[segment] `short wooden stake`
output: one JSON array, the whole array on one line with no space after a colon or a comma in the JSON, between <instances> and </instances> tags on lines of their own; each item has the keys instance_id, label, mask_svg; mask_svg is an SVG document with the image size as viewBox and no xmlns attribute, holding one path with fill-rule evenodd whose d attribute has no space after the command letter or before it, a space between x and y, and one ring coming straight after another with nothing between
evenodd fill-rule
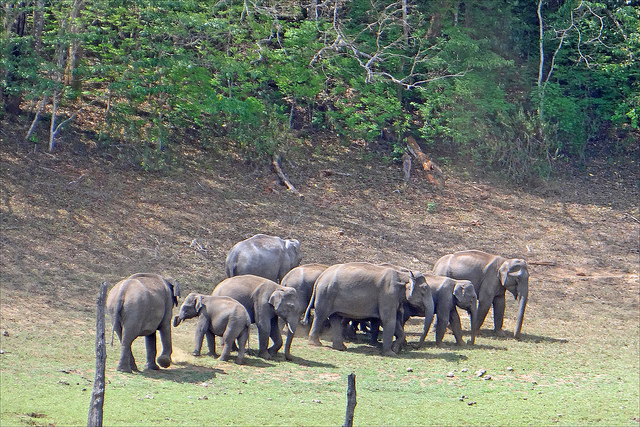
<instances>
[{"instance_id":1,"label":"short wooden stake","mask_svg":"<svg viewBox=\"0 0 640 427\"><path fill-rule=\"evenodd\" d=\"M356 395L356 389L355 380L356 376L353 372L348 376L347 399L347 405L345 422L343 427L353 427L353 421L355 408L357 404Z\"/></svg>"},{"instance_id":2,"label":"short wooden stake","mask_svg":"<svg viewBox=\"0 0 640 427\"><path fill-rule=\"evenodd\" d=\"M96 360L95 377L87 423L87 427L101 427L103 424L103 411L105 388L106 345L105 338L105 312L106 298L108 283L104 282L101 287L97 302L96 339Z\"/></svg>"}]
</instances>

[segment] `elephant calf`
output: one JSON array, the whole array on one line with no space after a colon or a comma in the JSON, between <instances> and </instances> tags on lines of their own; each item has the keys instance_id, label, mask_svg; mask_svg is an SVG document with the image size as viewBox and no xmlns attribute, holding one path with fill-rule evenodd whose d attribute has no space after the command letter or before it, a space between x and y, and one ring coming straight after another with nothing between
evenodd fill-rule
<instances>
[{"instance_id":1,"label":"elephant calf","mask_svg":"<svg viewBox=\"0 0 640 427\"><path fill-rule=\"evenodd\" d=\"M178 326L183 320L199 316L198 323L195 332L195 344L193 355L200 356L204 336L206 335L209 348L209 354L215 355L215 336L221 336L224 344L219 360L226 361L230 354L234 341L238 340L238 354L237 363L241 365L244 361L245 349L249 336L249 327L251 323L248 312L240 303L229 297L208 296L192 292L187 296L180 309L179 314L174 318L173 327Z\"/></svg>"},{"instance_id":2,"label":"elephant calf","mask_svg":"<svg viewBox=\"0 0 640 427\"><path fill-rule=\"evenodd\" d=\"M156 274L140 273L131 276L119 282L109 291L106 306L112 320L113 330L121 341L121 356L118 364L117 371L130 372L138 370L131 349L132 342L139 336L145 336L147 356L147 369L159 370L158 364L164 368L170 367L171 361L172 346L171 337L171 321L173 306L177 306L180 291L179 284L174 279L166 278ZM162 353L158 358L156 364L156 331L159 331L163 348Z\"/></svg>"},{"instance_id":3,"label":"elephant calf","mask_svg":"<svg viewBox=\"0 0 640 427\"><path fill-rule=\"evenodd\" d=\"M460 307L468 312L471 320L471 337L469 343L474 345L475 341L475 333L473 326L476 321L478 299L473 284L467 280L457 280L441 276L427 274L425 277L427 283L431 289L434 298L435 308L435 312L437 320L436 327L436 345L441 346L447 326L450 326L456 340L457 345L463 345L461 323L456 307ZM420 338L419 347L424 342L425 334Z\"/></svg>"}]
</instances>

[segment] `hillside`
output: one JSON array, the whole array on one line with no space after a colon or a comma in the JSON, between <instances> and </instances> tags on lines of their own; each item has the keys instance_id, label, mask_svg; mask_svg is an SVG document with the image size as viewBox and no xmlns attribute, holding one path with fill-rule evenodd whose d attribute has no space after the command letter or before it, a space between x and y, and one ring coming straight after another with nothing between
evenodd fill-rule
<instances>
[{"instance_id":1,"label":"hillside","mask_svg":"<svg viewBox=\"0 0 640 427\"><path fill-rule=\"evenodd\" d=\"M522 257L531 263L530 299L523 332L526 341L579 339L595 334L624 332L624 337L636 337L627 351L638 355L639 303L639 241L637 168L624 176L598 164L530 190L513 188L461 166L446 167L447 185L439 189L429 185L414 166L412 182L406 186L399 166L357 145L321 144L311 140L298 151L286 154L282 167L305 198L301 199L284 189L268 163L249 162L224 153L186 152L183 165L157 173L142 172L90 148L79 150L66 140L52 155L24 145L3 130L0 135L1 313L0 328L10 335L2 338L3 348L13 352L11 338L51 332L60 324L77 323L90 348L95 296L102 281L112 283L138 271L167 273L180 281L184 294L192 289L207 293L223 278L225 254L234 243L259 232L300 239L305 262L337 263L347 261L388 262L427 271L442 254L472 247L512 257ZM515 323L514 301L508 301L505 328L511 332ZM13 370L8 353L1 358L3 376ZM181 330L178 342L189 342L191 334ZM118 358L110 355L108 368L112 373ZM175 351L179 356L189 350L190 343ZM637 382L638 371L630 370L631 380ZM294 344L306 349L304 338Z\"/></svg>"}]
</instances>

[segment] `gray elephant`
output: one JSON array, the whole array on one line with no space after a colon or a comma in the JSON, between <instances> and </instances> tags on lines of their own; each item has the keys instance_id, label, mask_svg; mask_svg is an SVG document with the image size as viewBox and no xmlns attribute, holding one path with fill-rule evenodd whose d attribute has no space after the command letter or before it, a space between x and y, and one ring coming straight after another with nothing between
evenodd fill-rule
<instances>
[{"instance_id":1,"label":"gray elephant","mask_svg":"<svg viewBox=\"0 0 640 427\"><path fill-rule=\"evenodd\" d=\"M131 276L119 282L109 291L106 306L112 321L114 331L120 340L121 344L121 356L117 367L117 371L130 372L138 369L131 348L132 343L138 336L145 336L147 359L146 368L155 370L159 369L158 364L164 368L170 367L171 361L172 348L171 335L171 321L173 306L177 306L180 289L177 281L157 274L139 273ZM156 362L156 331L159 331L163 349Z\"/></svg>"},{"instance_id":2,"label":"gray elephant","mask_svg":"<svg viewBox=\"0 0 640 427\"><path fill-rule=\"evenodd\" d=\"M471 322L473 326L477 313L478 298L473 285L469 280L457 280L442 276L425 274L425 279L432 291L435 305L436 323L436 345L441 346L447 326L451 326L457 345L463 345L461 321L456 307L460 307L469 313ZM475 344L475 334L472 326L471 337L468 343ZM420 337L419 346L424 342L425 335Z\"/></svg>"},{"instance_id":3,"label":"gray elephant","mask_svg":"<svg viewBox=\"0 0 640 427\"><path fill-rule=\"evenodd\" d=\"M311 264L306 264L294 268L285 275L281 282L282 286L294 288L297 292L300 306L306 308L309 304L313 292L313 288L316 280L328 267L328 265L315 263Z\"/></svg>"},{"instance_id":4,"label":"gray elephant","mask_svg":"<svg viewBox=\"0 0 640 427\"><path fill-rule=\"evenodd\" d=\"M439 259L434 266L433 272L438 275L446 276L460 280L468 280L473 283L478 297L478 306L476 322L472 327L474 334L477 334L485 319L493 304L494 330L499 336L504 334L502 329L505 309L505 291L509 291L519 301L519 308L516 327L514 334L516 339L520 339L524 315L528 298L528 284L529 274L526 262L522 259L508 259L476 250L468 250L446 255Z\"/></svg>"},{"instance_id":5,"label":"gray elephant","mask_svg":"<svg viewBox=\"0 0 640 427\"><path fill-rule=\"evenodd\" d=\"M258 234L243 241L236 243L228 253L225 264L226 277L232 277L240 275L251 274L269 279L277 283L293 268L299 265L301 261L300 242L294 239L282 239L278 237L262 234Z\"/></svg>"},{"instance_id":6,"label":"gray elephant","mask_svg":"<svg viewBox=\"0 0 640 427\"><path fill-rule=\"evenodd\" d=\"M326 319L330 319L333 339L333 349L345 350L342 334L342 318L359 319L380 319L383 327L383 354L391 356L397 354L392 347L394 334L400 343L404 342L404 332L402 328L402 308L405 301L422 308L425 313L425 330L428 331L434 314L434 305L431 292L422 275L409 274L387 267L361 262L334 265L325 270L317 279L311 301L306 310L304 323L308 322L311 306L315 306L315 315L309 335L309 344L314 345L321 345L319 337L322 326Z\"/></svg>"},{"instance_id":7,"label":"gray elephant","mask_svg":"<svg viewBox=\"0 0 640 427\"><path fill-rule=\"evenodd\" d=\"M285 348L285 358L289 361L291 345L302 309L299 305L297 293L295 289L282 286L268 279L253 275L242 275L225 279L214 288L212 295L216 296L228 296L242 304L249 314L251 322L256 324L258 330L259 350L259 356L268 359L274 357L282 346L282 339L280 329L277 324L280 316L288 326L287 337ZM272 347L268 348L269 338L273 341Z\"/></svg>"},{"instance_id":8,"label":"gray elephant","mask_svg":"<svg viewBox=\"0 0 640 427\"><path fill-rule=\"evenodd\" d=\"M441 346L447 326L451 327L458 345L463 345L461 322L456 307L463 308L470 314L472 326L477 313L478 299L472 283L465 280L456 280L447 277L424 273L424 277L432 292L434 302L436 319L436 345ZM421 308L405 302L404 307L403 326L409 318L414 316L423 317L424 313ZM378 264L407 273L411 271L407 268L388 263ZM377 341L378 331L378 326L375 321L372 327L371 341ZM418 347L422 346L429 330L424 330L419 340ZM472 327L471 345L475 342L475 336Z\"/></svg>"},{"instance_id":9,"label":"gray elephant","mask_svg":"<svg viewBox=\"0 0 640 427\"><path fill-rule=\"evenodd\" d=\"M246 346L249 336L249 328L251 321L247 310L237 301L229 297L205 295L192 292L185 298L178 315L174 317L173 326L177 326L184 320L199 316L195 332L195 344L193 355L200 356L203 340L206 334L209 348L209 354L216 356L215 343L215 336L221 336L223 341L223 348L219 360L226 361L229 357L233 344L237 339L238 345L238 353L237 364L243 364Z\"/></svg>"}]
</instances>

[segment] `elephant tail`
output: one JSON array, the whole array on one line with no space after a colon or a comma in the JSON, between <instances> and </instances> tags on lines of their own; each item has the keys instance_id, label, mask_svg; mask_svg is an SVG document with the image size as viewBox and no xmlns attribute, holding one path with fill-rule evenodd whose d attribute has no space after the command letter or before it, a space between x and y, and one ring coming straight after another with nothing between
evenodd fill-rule
<instances>
[{"instance_id":1,"label":"elephant tail","mask_svg":"<svg viewBox=\"0 0 640 427\"><path fill-rule=\"evenodd\" d=\"M113 346L114 336L116 330L120 331L122 330L121 317L120 313L121 313L123 307L123 303L122 299L119 299L113 316L113 324L111 342L111 346Z\"/></svg>"},{"instance_id":2,"label":"elephant tail","mask_svg":"<svg viewBox=\"0 0 640 427\"><path fill-rule=\"evenodd\" d=\"M316 294L316 288L315 283L314 285L311 297L308 305L306 309L304 317L300 322L301 325L305 326L309 324L310 318L310 312L314 305Z\"/></svg>"}]
</instances>

